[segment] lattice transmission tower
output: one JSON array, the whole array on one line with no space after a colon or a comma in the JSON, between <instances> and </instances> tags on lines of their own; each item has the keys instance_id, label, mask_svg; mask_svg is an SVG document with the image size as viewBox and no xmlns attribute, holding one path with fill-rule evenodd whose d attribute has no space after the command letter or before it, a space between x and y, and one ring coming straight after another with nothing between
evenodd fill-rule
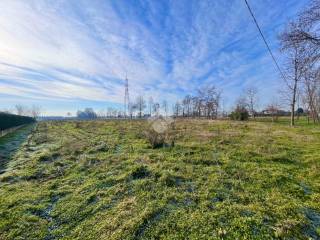
<instances>
[{"instance_id":1,"label":"lattice transmission tower","mask_svg":"<svg viewBox=\"0 0 320 240\"><path fill-rule=\"evenodd\" d=\"M126 73L125 84L125 89L124 104L124 114L125 118L129 115L130 109L129 93L129 87L127 75Z\"/></svg>"}]
</instances>

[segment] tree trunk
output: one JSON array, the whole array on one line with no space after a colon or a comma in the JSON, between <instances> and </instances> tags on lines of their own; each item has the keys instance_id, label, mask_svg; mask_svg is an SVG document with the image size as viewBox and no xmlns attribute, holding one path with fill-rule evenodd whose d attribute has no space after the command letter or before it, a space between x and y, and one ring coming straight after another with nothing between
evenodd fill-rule
<instances>
[{"instance_id":1,"label":"tree trunk","mask_svg":"<svg viewBox=\"0 0 320 240\"><path fill-rule=\"evenodd\" d=\"M293 126L295 125L295 93L294 91L291 105L291 118L290 125Z\"/></svg>"},{"instance_id":2,"label":"tree trunk","mask_svg":"<svg viewBox=\"0 0 320 240\"><path fill-rule=\"evenodd\" d=\"M295 74L294 83L292 99L291 108L291 121L290 125L293 126L295 125L295 105L296 101L297 87L298 82L297 71L297 63L295 63Z\"/></svg>"}]
</instances>

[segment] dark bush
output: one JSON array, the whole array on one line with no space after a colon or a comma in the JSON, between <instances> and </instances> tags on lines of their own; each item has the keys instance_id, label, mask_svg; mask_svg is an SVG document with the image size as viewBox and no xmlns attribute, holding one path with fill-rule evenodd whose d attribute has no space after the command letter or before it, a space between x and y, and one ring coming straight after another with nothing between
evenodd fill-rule
<instances>
[{"instance_id":1,"label":"dark bush","mask_svg":"<svg viewBox=\"0 0 320 240\"><path fill-rule=\"evenodd\" d=\"M145 166L137 166L139 167L135 167L132 172L131 175L133 179L139 179L147 177L151 174L150 173L147 167Z\"/></svg>"},{"instance_id":2,"label":"dark bush","mask_svg":"<svg viewBox=\"0 0 320 240\"><path fill-rule=\"evenodd\" d=\"M249 114L246 108L242 107L238 107L230 114L230 118L233 120L244 121L248 120L249 116Z\"/></svg>"},{"instance_id":3,"label":"dark bush","mask_svg":"<svg viewBox=\"0 0 320 240\"><path fill-rule=\"evenodd\" d=\"M304 113L304 112L303 108L299 108L296 110L296 114L299 115L303 115Z\"/></svg>"}]
</instances>

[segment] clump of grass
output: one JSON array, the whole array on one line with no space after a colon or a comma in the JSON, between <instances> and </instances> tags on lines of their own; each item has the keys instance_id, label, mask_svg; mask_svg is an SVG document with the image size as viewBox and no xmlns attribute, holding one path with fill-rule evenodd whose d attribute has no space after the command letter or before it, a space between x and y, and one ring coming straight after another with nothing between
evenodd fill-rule
<instances>
[{"instance_id":1,"label":"clump of grass","mask_svg":"<svg viewBox=\"0 0 320 240\"><path fill-rule=\"evenodd\" d=\"M145 131L145 136L147 140L153 149L158 148L165 146L165 135L164 133L160 133L151 128Z\"/></svg>"},{"instance_id":2,"label":"clump of grass","mask_svg":"<svg viewBox=\"0 0 320 240\"><path fill-rule=\"evenodd\" d=\"M96 203L99 199L97 195L95 194L92 195L87 198L87 204L91 204Z\"/></svg>"},{"instance_id":3,"label":"clump of grass","mask_svg":"<svg viewBox=\"0 0 320 240\"><path fill-rule=\"evenodd\" d=\"M153 149L157 148L166 147L174 147L175 141L177 137L177 133L175 130L175 123L171 121L166 120L163 118L159 118L150 124L144 132L145 137Z\"/></svg>"},{"instance_id":4,"label":"clump of grass","mask_svg":"<svg viewBox=\"0 0 320 240\"><path fill-rule=\"evenodd\" d=\"M79 129L81 126L80 122L78 121L77 120L74 124L74 127L77 129Z\"/></svg>"},{"instance_id":5,"label":"clump of grass","mask_svg":"<svg viewBox=\"0 0 320 240\"><path fill-rule=\"evenodd\" d=\"M46 151L45 151L39 155L38 160L40 162L50 162L55 160L60 157L60 153L56 152L51 152L48 150Z\"/></svg>"},{"instance_id":6,"label":"clump of grass","mask_svg":"<svg viewBox=\"0 0 320 240\"><path fill-rule=\"evenodd\" d=\"M131 175L133 179L140 179L145 178L151 175L151 173L147 167L148 166L141 165L143 166L138 166L132 169L134 170L131 171Z\"/></svg>"},{"instance_id":7,"label":"clump of grass","mask_svg":"<svg viewBox=\"0 0 320 240\"><path fill-rule=\"evenodd\" d=\"M34 134L33 141L36 142L34 143L38 145L39 144L46 143L48 140L47 134L43 133L39 133L35 135Z\"/></svg>"},{"instance_id":8,"label":"clump of grass","mask_svg":"<svg viewBox=\"0 0 320 240\"><path fill-rule=\"evenodd\" d=\"M109 149L108 145L104 142L99 142L98 144L92 147L88 150L88 154L89 153L104 152L109 150Z\"/></svg>"},{"instance_id":9,"label":"clump of grass","mask_svg":"<svg viewBox=\"0 0 320 240\"><path fill-rule=\"evenodd\" d=\"M287 219L289 220L286 220L281 223L277 224L275 228L274 227L275 232L274 233L277 238L285 239L288 238L296 237L298 236L301 229L301 223L297 222L298 221Z\"/></svg>"},{"instance_id":10,"label":"clump of grass","mask_svg":"<svg viewBox=\"0 0 320 240\"><path fill-rule=\"evenodd\" d=\"M172 187L176 185L177 183L177 178L170 173L171 172L165 171L166 172L162 173L159 179L159 183L160 182L164 185L168 187Z\"/></svg>"}]
</instances>

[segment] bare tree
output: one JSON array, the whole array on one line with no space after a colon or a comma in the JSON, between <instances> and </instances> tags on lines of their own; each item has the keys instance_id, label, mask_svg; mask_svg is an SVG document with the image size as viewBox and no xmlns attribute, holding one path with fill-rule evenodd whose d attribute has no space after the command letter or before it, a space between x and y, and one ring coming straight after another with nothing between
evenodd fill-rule
<instances>
[{"instance_id":1,"label":"bare tree","mask_svg":"<svg viewBox=\"0 0 320 240\"><path fill-rule=\"evenodd\" d=\"M306 56L306 50L304 46L296 44L287 44L287 42L282 41L282 51L286 53L287 58L286 71L286 77L285 81L287 88L285 92L285 99L289 100L290 102L291 114L291 118L290 122L291 126L295 125L295 112L297 100L297 94L299 90L299 84L304 73L306 69L305 70L306 62L309 60Z\"/></svg>"},{"instance_id":2,"label":"bare tree","mask_svg":"<svg viewBox=\"0 0 320 240\"><path fill-rule=\"evenodd\" d=\"M201 117L201 112L203 108L203 103L201 99L202 98L197 97L199 96L195 96L191 99L193 99L194 115L196 117Z\"/></svg>"},{"instance_id":3,"label":"bare tree","mask_svg":"<svg viewBox=\"0 0 320 240\"><path fill-rule=\"evenodd\" d=\"M157 102L156 101L153 105L152 109L153 111L153 113L155 116L159 116L160 104Z\"/></svg>"},{"instance_id":4,"label":"bare tree","mask_svg":"<svg viewBox=\"0 0 320 240\"><path fill-rule=\"evenodd\" d=\"M28 114L28 110L26 106L18 104L16 105L15 106L15 107L17 115L26 115Z\"/></svg>"},{"instance_id":5,"label":"bare tree","mask_svg":"<svg viewBox=\"0 0 320 240\"><path fill-rule=\"evenodd\" d=\"M245 109L248 110L249 106L247 99L247 97L242 95L243 96L239 96L236 100L236 106L240 106L240 107Z\"/></svg>"},{"instance_id":6,"label":"bare tree","mask_svg":"<svg viewBox=\"0 0 320 240\"><path fill-rule=\"evenodd\" d=\"M117 117L118 113L117 109L113 109L112 113L112 117L115 118Z\"/></svg>"},{"instance_id":7,"label":"bare tree","mask_svg":"<svg viewBox=\"0 0 320 240\"><path fill-rule=\"evenodd\" d=\"M31 109L30 113L31 111L31 116L34 118L36 118L40 116L41 112L41 107L36 105L33 105L31 108Z\"/></svg>"},{"instance_id":8,"label":"bare tree","mask_svg":"<svg viewBox=\"0 0 320 240\"><path fill-rule=\"evenodd\" d=\"M295 22L291 22L286 30L282 33L280 37L282 48L287 54L288 58L287 77L287 81L288 93L290 94L291 116L291 125L294 125L295 109L295 105L297 101L297 94L299 91L300 85L303 85L305 94L305 102L308 103L308 108L314 121L318 121L319 116L317 111L316 94L318 86L316 86L317 82L314 76L318 76L319 66L318 64L320 56L320 37L319 33L320 19L320 0L313 0L308 8L301 13ZM300 83L303 77L303 80L301 84Z\"/></svg>"},{"instance_id":9,"label":"bare tree","mask_svg":"<svg viewBox=\"0 0 320 240\"><path fill-rule=\"evenodd\" d=\"M109 107L107 109L107 117L110 118L112 117L113 108Z\"/></svg>"},{"instance_id":10,"label":"bare tree","mask_svg":"<svg viewBox=\"0 0 320 240\"><path fill-rule=\"evenodd\" d=\"M279 110L279 106L276 102L272 102L272 103L268 105L266 109L268 114L272 117L272 122L275 122L278 118Z\"/></svg>"},{"instance_id":11,"label":"bare tree","mask_svg":"<svg viewBox=\"0 0 320 240\"><path fill-rule=\"evenodd\" d=\"M319 122L320 106L319 98L320 88L320 70L318 69L313 71L309 69L309 71L306 71L304 77L303 75L304 85L304 89L303 102L304 102L309 113L309 114L313 120L314 123Z\"/></svg>"},{"instance_id":12,"label":"bare tree","mask_svg":"<svg viewBox=\"0 0 320 240\"><path fill-rule=\"evenodd\" d=\"M179 117L181 113L182 108L180 103L178 100L173 106L173 112L175 117Z\"/></svg>"},{"instance_id":13,"label":"bare tree","mask_svg":"<svg viewBox=\"0 0 320 240\"><path fill-rule=\"evenodd\" d=\"M130 101L129 104L129 110L128 108L129 112L130 119L132 119L134 114L135 108L134 107L134 103L133 105Z\"/></svg>"},{"instance_id":14,"label":"bare tree","mask_svg":"<svg viewBox=\"0 0 320 240\"><path fill-rule=\"evenodd\" d=\"M148 101L149 114L151 118L153 109L154 102L152 97L150 97Z\"/></svg>"},{"instance_id":15,"label":"bare tree","mask_svg":"<svg viewBox=\"0 0 320 240\"><path fill-rule=\"evenodd\" d=\"M191 99L191 105L192 111L191 109L192 115L194 117L200 116L200 102L197 96L192 96Z\"/></svg>"},{"instance_id":16,"label":"bare tree","mask_svg":"<svg viewBox=\"0 0 320 240\"><path fill-rule=\"evenodd\" d=\"M287 44L300 44L309 45L314 48L315 48L317 52L319 51L320 41L319 31L320 13L319 15L320 9L320 0L313 0L309 6L309 7L299 14L298 20L290 24L290 31L286 31L282 36L284 41L287 41Z\"/></svg>"},{"instance_id":17,"label":"bare tree","mask_svg":"<svg viewBox=\"0 0 320 240\"><path fill-rule=\"evenodd\" d=\"M220 104L221 93L215 86L211 85L206 85L198 90L198 95L200 111L199 112L201 117L201 113L202 111L202 115L208 118L216 118L218 113L219 104Z\"/></svg>"},{"instance_id":18,"label":"bare tree","mask_svg":"<svg viewBox=\"0 0 320 240\"><path fill-rule=\"evenodd\" d=\"M181 111L181 115L184 117L197 117L216 118L218 115L218 110L220 106L221 95L221 91L218 90L215 86L211 85L207 85L198 89L196 96L186 95L180 104L176 103L174 107L174 112L176 116L178 106Z\"/></svg>"},{"instance_id":19,"label":"bare tree","mask_svg":"<svg viewBox=\"0 0 320 240\"><path fill-rule=\"evenodd\" d=\"M162 105L163 110L164 110L166 118L168 115L168 102L165 100L163 100Z\"/></svg>"},{"instance_id":20,"label":"bare tree","mask_svg":"<svg viewBox=\"0 0 320 240\"><path fill-rule=\"evenodd\" d=\"M191 113L191 103L192 97L190 95L186 95L182 102L183 108L183 116L185 116L190 117Z\"/></svg>"},{"instance_id":21,"label":"bare tree","mask_svg":"<svg viewBox=\"0 0 320 240\"><path fill-rule=\"evenodd\" d=\"M136 108L138 111L139 118L143 118L142 117L143 112L146 107L146 104L144 99L143 96L138 96L136 99L136 104L135 102Z\"/></svg>"},{"instance_id":22,"label":"bare tree","mask_svg":"<svg viewBox=\"0 0 320 240\"><path fill-rule=\"evenodd\" d=\"M252 86L246 89L246 96L249 109L249 112L253 118L254 120L256 115L257 100L258 89Z\"/></svg>"},{"instance_id":23,"label":"bare tree","mask_svg":"<svg viewBox=\"0 0 320 240\"><path fill-rule=\"evenodd\" d=\"M103 118L106 117L106 112L102 109L98 111L97 115L99 118Z\"/></svg>"}]
</instances>

